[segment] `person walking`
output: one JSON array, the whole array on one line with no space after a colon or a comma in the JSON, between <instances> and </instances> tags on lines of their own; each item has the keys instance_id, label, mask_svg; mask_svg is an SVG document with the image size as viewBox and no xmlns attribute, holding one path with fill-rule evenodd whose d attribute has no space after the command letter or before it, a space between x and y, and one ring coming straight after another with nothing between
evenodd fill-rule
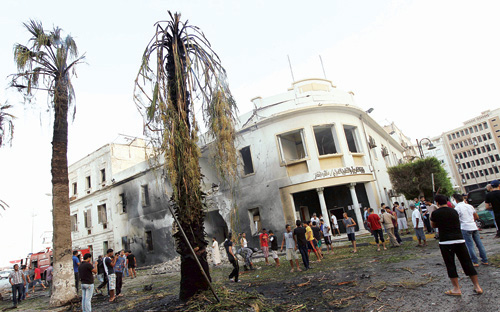
<instances>
[{"instance_id":1,"label":"person walking","mask_svg":"<svg viewBox=\"0 0 500 312\"><path fill-rule=\"evenodd\" d=\"M319 254L322 260L324 257L324 256L321 249L321 236L322 232L321 229L316 222L312 222L312 226L311 228L313 232L313 235L314 239L313 244L316 250Z\"/></svg>"},{"instance_id":2,"label":"person walking","mask_svg":"<svg viewBox=\"0 0 500 312\"><path fill-rule=\"evenodd\" d=\"M493 180L490 184L492 190L486 194L485 201L487 211L488 210L494 211L493 212L495 217L494 217L497 227L498 225L497 231L497 235L494 237L496 238L500 237L500 182L497 180Z\"/></svg>"},{"instance_id":3,"label":"person walking","mask_svg":"<svg viewBox=\"0 0 500 312\"><path fill-rule=\"evenodd\" d=\"M388 234L390 242L393 248L394 247L399 247L400 245L397 241L397 240L394 234L394 229L393 220L396 220L396 217L390 213L390 210L389 208L384 209L383 207L381 210L382 214L381 219L387 234ZM385 210L385 209L389 210L389 212Z\"/></svg>"},{"instance_id":4,"label":"person walking","mask_svg":"<svg viewBox=\"0 0 500 312\"><path fill-rule=\"evenodd\" d=\"M108 284L107 274L106 274L104 266L104 259L102 255L101 254L98 258L97 265L98 272L97 273L98 280L102 283L97 287L96 292L102 294L102 293L101 289ZM109 294L109 289L108 291L108 296Z\"/></svg>"},{"instance_id":5,"label":"person walking","mask_svg":"<svg viewBox=\"0 0 500 312\"><path fill-rule=\"evenodd\" d=\"M90 253L86 253L83 257L83 260L78 269L80 281L81 281L82 295L82 302L81 304L82 308L82 312L91 312L91 300L93 295L94 287L94 278L93 274L97 272L97 262L92 265L91 260L92 256Z\"/></svg>"},{"instance_id":6,"label":"person walking","mask_svg":"<svg viewBox=\"0 0 500 312\"><path fill-rule=\"evenodd\" d=\"M129 269L129 273L131 278L135 278L137 277L136 275L137 261L135 256L130 249L127 254L127 265Z\"/></svg>"},{"instance_id":7,"label":"person walking","mask_svg":"<svg viewBox=\"0 0 500 312\"><path fill-rule=\"evenodd\" d=\"M285 246L286 250L286 258L290 263L291 267L291 271L289 272L294 272L294 265L293 261L295 260L296 266L297 271L302 271L299 266L298 257L296 250L296 244L294 239L294 235L292 232L291 227L288 223L286 226L286 232L284 233L282 242L281 247L281 251L283 251L283 246Z\"/></svg>"},{"instance_id":8,"label":"person walking","mask_svg":"<svg viewBox=\"0 0 500 312\"><path fill-rule=\"evenodd\" d=\"M440 208L433 212L431 219L431 226L439 229L440 237L439 245L443 259L447 269L448 275L454 288L445 292L446 295L455 296L461 296L462 293L459 285L457 269L455 263L455 255L460 262L465 274L469 276L474 286L474 292L477 294L482 294L483 290L479 285L477 273L470 258L461 229L460 218L458 212L453 208L448 207L447 202L447 197L443 195L436 195L435 200Z\"/></svg>"},{"instance_id":9,"label":"person walking","mask_svg":"<svg viewBox=\"0 0 500 312\"><path fill-rule=\"evenodd\" d=\"M357 251L355 236L355 230L356 222L344 212L343 216L343 220L342 220L346 229L348 240L351 241L353 248L353 253L356 253Z\"/></svg>"},{"instance_id":10,"label":"person walking","mask_svg":"<svg viewBox=\"0 0 500 312\"><path fill-rule=\"evenodd\" d=\"M264 228L259 236L259 241L260 247L263 253L265 260L266 265L270 265L269 260L268 262L269 252L269 239L268 241L269 236L267 233L266 229Z\"/></svg>"},{"instance_id":11,"label":"person walking","mask_svg":"<svg viewBox=\"0 0 500 312\"><path fill-rule=\"evenodd\" d=\"M23 292L23 288L26 284L26 281L25 276L22 271L19 270L19 266L20 265L16 264L13 267L14 271L11 272L9 276L9 283L11 284L12 290L13 308L17 308L17 304L21 302L22 300Z\"/></svg>"},{"instance_id":12,"label":"person walking","mask_svg":"<svg viewBox=\"0 0 500 312\"><path fill-rule=\"evenodd\" d=\"M392 220L394 230L394 234L397 242L401 245L402 244L402 240L399 234L399 229L397 221L397 214L395 211L394 206L393 209L386 208L386 212L387 212L395 217Z\"/></svg>"},{"instance_id":13,"label":"person walking","mask_svg":"<svg viewBox=\"0 0 500 312\"><path fill-rule=\"evenodd\" d=\"M41 272L40 268L36 267L35 266L34 273L34 278L32 288L32 292L34 295L36 286L40 284L45 291L46 288L41 278Z\"/></svg>"},{"instance_id":14,"label":"person walking","mask_svg":"<svg viewBox=\"0 0 500 312\"><path fill-rule=\"evenodd\" d=\"M115 262L114 270L116 277L116 297L120 297L124 295L121 293L123 282L123 271L125 268L126 259L123 257L124 253L123 249L120 252L115 254L116 261Z\"/></svg>"},{"instance_id":15,"label":"person walking","mask_svg":"<svg viewBox=\"0 0 500 312\"><path fill-rule=\"evenodd\" d=\"M298 249L301 255L304 266L306 270L311 269L310 264L309 266L308 246L308 242L306 238L306 233L305 222L299 221L301 220L296 220L296 227L293 232L293 235L295 243L295 250L297 250Z\"/></svg>"},{"instance_id":16,"label":"person walking","mask_svg":"<svg viewBox=\"0 0 500 312\"><path fill-rule=\"evenodd\" d=\"M306 234L306 238L308 242L308 252L309 254L312 250L314 254L315 254L317 258L317 262L321 262L321 258L317 250L317 246L314 245L316 245L315 242L314 234L312 229L312 225L310 221L306 221L305 224Z\"/></svg>"},{"instance_id":17,"label":"person walking","mask_svg":"<svg viewBox=\"0 0 500 312\"><path fill-rule=\"evenodd\" d=\"M53 272L53 263L51 262L50 266L46 269L45 274L45 279L47 284L47 288L49 288L49 296L53 295L52 294L52 290Z\"/></svg>"},{"instance_id":18,"label":"person walking","mask_svg":"<svg viewBox=\"0 0 500 312\"><path fill-rule=\"evenodd\" d=\"M280 266L280 263L278 255L278 240L274 234L272 230L270 230L269 233L269 240L271 243L271 254L276 264L276 268Z\"/></svg>"},{"instance_id":19,"label":"person walking","mask_svg":"<svg viewBox=\"0 0 500 312\"><path fill-rule=\"evenodd\" d=\"M455 209L458 213L460 221L460 226L469 254L474 266L479 266L478 259L475 252L474 247L474 242L478 249L481 259L481 263L485 265L489 265L488 261L486 251L482 243L478 229L475 221L479 218L475 210L472 205L466 204L463 200L463 196L459 194L453 194L453 198L455 199L456 203Z\"/></svg>"},{"instance_id":20,"label":"person walking","mask_svg":"<svg viewBox=\"0 0 500 312\"><path fill-rule=\"evenodd\" d=\"M28 295L29 289L29 283L31 283L29 270L28 270L26 265L23 265L21 268L22 272L25 277L26 283L23 287L23 291L22 300L24 300L28 297L30 296Z\"/></svg>"},{"instance_id":21,"label":"person walking","mask_svg":"<svg viewBox=\"0 0 500 312\"><path fill-rule=\"evenodd\" d=\"M424 226L420 212L416 207L415 204L410 204L410 208L412 211L412 222L418 242L418 245L415 247L423 247L427 246L426 237L423 230ZM422 239L423 241L424 244L422 244Z\"/></svg>"},{"instance_id":22,"label":"person walking","mask_svg":"<svg viewBox=\"0 0 500 312\"><path fill-rule=\"evenodd\" d=\"M406 234L410 233L408 228L406 215L404 205L404 203L401 203L401 207L398 202L394 202L394 206L397 217L398 228L400 232L400 235L403 235L406 230Z\"/></svg>"},{"instance_id":23,"label":"person walking","mask_svg":"<svg viewBox=\"0 0 500 312\"><path fill-rule=\"evenodd\" d=\"M213 240L211 248L212 248L212 257L213 265L216 266L220 265L221 263L221 257L218 243L216 237L213 237Z\"/></svg>"},{"instance_id":24,"label":"person walking","mask_svg":"<svg viewBox=\"0 0 500 312\"><path fill-rule=\"evenodd\" d=\"M385 241L383 235L380 217L376 214L374 213L373 208L369 208L369 214L367 220L373 236L374 236L377 247L377 251L380 251L380 247L379 238L382 243L384 250L388 250L387 249L385 245Z\"/></svg>"},{"instance_id":25,"label":"person walking","mask_svg":"<svg viewBox=\"0 0 500 312\"><path fill-rule=\"evenodd\" d=\"M113 249L108 249L107 251L107 255L104 260L104 266L107 277L108 282L109 298L110 296L109 302L113 302L116 298L115 294L116 284L116 276L114 271L114 267L116 263L116 257L114 257L113 253Z\"/></svg>"},{"instance_id":26,"label":"person walking","mask_svg":"<svg viewBox=\"0 0 500 312\"><path fill-rule=\"evenodd\" d=\"M239 274L239 266L237 258L235 255L234 251L233 242L231 241L232 237L232 233L229 233L228 237L224 243L224 245L227 255L229 262L233 265L233 269L229 276L229 281L239 282L238 278Z\"/></svg>"},{"instance_id":27,"label":"person walking","mask_svg":"<svg viewBox=\"0 0 500 312\"><path fill-rule=\"evenodd\" d=\"M80 264L80 260L78 257L78 253L79 253L76 249L74 252L73 250L73 255L72 259L73 263L74 273L75 283L76 291L78 294L79 282L79 275L78 268L81 263Z\"/></svg>"}]
</instances>

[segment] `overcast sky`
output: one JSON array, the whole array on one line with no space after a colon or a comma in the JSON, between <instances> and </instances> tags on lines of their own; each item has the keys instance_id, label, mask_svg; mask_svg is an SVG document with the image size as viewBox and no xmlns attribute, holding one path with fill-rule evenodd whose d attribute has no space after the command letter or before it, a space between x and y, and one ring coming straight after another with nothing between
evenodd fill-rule
<instances>
[{"instance_id":1,"label":"overcast sky","mask_svg":"<svg viewBox=\"0 0 500 312\"><path fill-rule=\"evenodd\" d=\"M77 115L69 130L69 163L74 162L116 138L119 133L137 136L142 135L142 120L132 100L133 85L144 49L153 34L155 21L168 19L167 10L182 12L182 17L202 29L221 59L228 73L229 83L242 114L252 108L250 100L256 96L264 97L285 92L292 82L287 56L291 59L295 80L323 77L319 56L323 59L326 76L340 89L354 92L357 105L365 109L374 108L372 116L383 125L393 122L412 139L438 135L487 110L497 108L497 87L500 82L499 1L371 1L126 1L87 1L83 2L4 0L0 6L0 26L3 31L0 51L0 102L15 105L16 129L13 146L0 149L0 197L12 206L0 219L1 248L0 263L23 256L30 251L32 209L35 213L35 249L43 231L51 229L50 204L51 117L46 111L48 102L45 94L39 92L37 105L24 105L20 96L8 88L8 75L15 72L12 50L16 42L26 44L29 36L22 24L31 18L42 21L47 30L55 24L74 37L80 51L86 53L88 63L77 67L78 77L72 80L76 93Z\"/></svg>"}]
</instances>

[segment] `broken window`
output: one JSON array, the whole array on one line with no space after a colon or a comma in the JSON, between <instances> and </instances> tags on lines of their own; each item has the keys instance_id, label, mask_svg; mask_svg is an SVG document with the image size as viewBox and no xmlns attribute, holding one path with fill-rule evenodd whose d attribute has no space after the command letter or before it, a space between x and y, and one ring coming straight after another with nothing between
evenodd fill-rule
<instances>
[{"instance_id":1,"label":"broken window","mask_svg":"<svg viewBox=\"0 0 500 312\"><path fill-rule=\"evenodd\" d=\"M85 228L90 228L92 227L91 210L92 209L88 209L84 211L84 214Z\"/></svg>"},{"instance_id":2,"label":"broken window","mask_svg":"<svg viewBox=\"0 0 500 312\"><path fill-rule=\"evenodd\" d=\"M75 183L72 183L72 193L73 195L77 195L77 182L73 182Z\"/></svg>"},{"instance_id":3,"label":"broken window","mask_svg":"<svg viewBox=\"0 0 500 312\"><path fill-rule=\"evenodd\" d=\"M284 163L296 161L308 157L307 152L305 146L305 142L304 138L303 129L298 130L294 131L284 134L278 135L278 139L282 162Z\"/></svg>"},{"instance_id":4,"label":"broken window","mask_svg":"<svg viewBox=\"0 0 500 312\"><path fill-rule=\"evenodd\" d=\"M313 129L318 150L319 155L337 154L339 150L337 137L334 125L323 125L321 126L314 126Z\"/></svg>"},{"instance_id":5,"label":"broken window","mask_svg":"<svg viewBox=\"0 0 500 312\"><path fill-rule=\"evenodd\" d=\"M251 234L253 235L257 234L262 230L262 226L260 214L260 209L258 208L253 208L248 210L248 212L250 223Z\"/></svg>"},{"instance_id":6,"label":"broken window","mask_svg":"<svg viewBox=\"0 0 500 312\"><path fill-rule=\"evenodd\" d=\"M120 212L123 213L127 213L127 205L126 198L124 193L120 194L119 193L120 201L119 199Z\"/></svg>"},{"instance_id":7,"label":"broken window","mask_svg":"<svg viewBox=\"0 0 500 312\"><path fill-rule=\"evenodd\" d=\"M243 165L243 173L244 175L248 175L254 173L251 151L250 146L248 146L241 149L240 152L241 157Z\"/></svg>"},{"instance_id":8,"label":"broken window","mask_svg":"<svg viewBox=\"0 0 500 312\"><path fill-rule=\"evenodd\" d=\"M147 231L145 232L145 236L146 250L149 251L153 251L153 244L152 233L151 231Z\"/></svg>"},{"instance_id":9,"label":"broken window","mask_svg":"<svg viewBox=\"0 0 500 312\"><path fill-rule=\"evenodd\" d=\"M86 178L86 188L87 190L91 188L91 178L92 177L88 176Z\"/></svg>"},{"instance_id":10,"label":"broken window","mask_svg":"<svg viewBox=\"0 0 500 312\"><path fill-rule=\"evenodd\" d=\"M75 214L71 216L71 230L72 232L76 232L78 231L77 222L77 214Z\"/></svg>"},{"instance_id":11,"label":"broken window","mask_svg":"<svg viewBox=\"0 0 500 312\"><path fill-rule=\"evenodd\" d=\"M104 205L100 205L97 207L98 213L98 222L99 224L103 224L103 227L106 228L107 222L107 217L106 204L102 204Z\"/></svg>"},{"instance_id":12,"label":"broken window","mask_svg":"<svg viewBox=\"0 0 500 312\"><path fill-rule=\"evenodd\" d=\"M348 146L350 152L353 153L361 153L361 148L359 143L359 139L357 131L357 127L354 126L344 125L344 131Z\"/></svg>"},{"instance_id":13,"label":"broken window","mask_svg":"<svg viewBox=\"0 0 500 312\"><path fill-rule=\"evenodd\" d=\"M105 169L101 169L100 172L101 179L101 183L104 183L106 180L106 173Z\"/></svg>"},{"instance_id":14,"label":"broken window","mask_svg":"<svg viewBox=\"0 0 500 312\"><path fill-rule=\"evenodd\" d=\"M141 188L141 199L142 205L143 207L151 205L150 204L149 193L148 189L148 185L142 185Z\"/></svg>"}]
</instances>

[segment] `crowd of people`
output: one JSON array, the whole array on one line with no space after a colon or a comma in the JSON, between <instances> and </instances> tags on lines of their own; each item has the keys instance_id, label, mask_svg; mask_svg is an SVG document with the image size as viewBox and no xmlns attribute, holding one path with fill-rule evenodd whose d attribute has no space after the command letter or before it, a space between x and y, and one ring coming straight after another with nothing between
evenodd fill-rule
<instances>
[{"instance_id":1,"label":"crowd of people","mask_svg":"<svg viewBox=\"0 0 500 312\"><path fill-rule=\"evenodd\" d=\"M482 294L483 290L479 285L476 267L489 264L486 251L482 243L476 222L479 218L474 207L468 204L466 198L460 194L455 194L450 198L437 194L432 201L423 197L415 198L408 208L402 203L395 202L391 208L381 203L380 213L375 213L374 208L364 208L363 225L375 238L376 251L387 250L386 241L395 249L403 244L402 236L412 234L408 225L408 218L412 222L414 234L418 243L414 246L421 248L428 246L427 241L429 235L439 241L439 247L453 288L445 292L446 295L457 296L461 294L455 262L455 256L459 261L466 275L470 277L476 294ZM332 236L340 234L337 216L331 215L331 227L326 225L322 216L317 217L315 212L311 219L306 221L297 220L293 229L291 224L286 224L283 238L277 238L271 230L262 229L259 235L259 243L266 265L272 265L269 261L269 254L274 259L276 267L280 266L278 251L285 252L285 258L290 264L291 272L312 269L310 258L312 252L316 262L321 262L326 255L322 248L322 243L326 244L325 253L334 254ZM233 267L229 280L239 282L238 254L243 258L245 271L255 269L251 257L258 249L249 248L245 233L241 233L234 241L230 233L224 244L228 258ZM495 219L495 227L500 221L500 182L494 179L488 187L489 192L486 196L486 209L491 211ZM352 254L357 252L355 229L359 224L345 212L341 220L348 238L352 245ZM213 238L214 254L218 252L218 242ZM220 265L220 255L214 255L215 264ZM299 253L304 267L299 266ZM500 237L498 226L496 238ZM475 253L477 248L479 256Z\"/></svg>"}]
</instances>

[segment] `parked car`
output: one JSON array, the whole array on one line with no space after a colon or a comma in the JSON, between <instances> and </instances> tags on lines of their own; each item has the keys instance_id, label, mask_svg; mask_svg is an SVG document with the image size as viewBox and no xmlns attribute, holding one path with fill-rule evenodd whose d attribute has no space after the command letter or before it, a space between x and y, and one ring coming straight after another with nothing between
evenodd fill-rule
<instances>
[{"instance_id":1,"label":"parked car","mask_svg":"<svg viewBox=\"0 0 500 312\"><path fill-rule=\"evenodd\" d=\"M494 219L490 211L486 209L485 200L486 192L487 194L486 188L480 188L470 191L467 195L467 202L475 208L479 218L476 222L478 228L483 228L487 227L494 226Z\"/></svg>"}]
</instances>

